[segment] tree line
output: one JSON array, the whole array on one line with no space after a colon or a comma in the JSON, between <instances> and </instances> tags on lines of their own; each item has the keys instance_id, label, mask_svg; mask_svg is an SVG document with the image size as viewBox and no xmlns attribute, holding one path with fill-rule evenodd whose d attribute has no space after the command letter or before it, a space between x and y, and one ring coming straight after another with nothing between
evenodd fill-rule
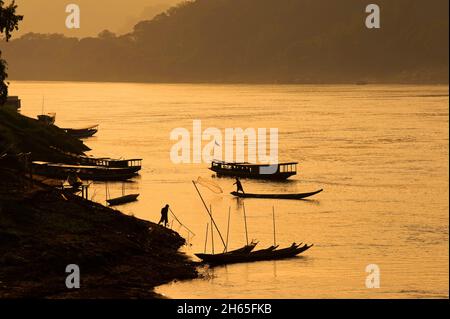
<instances>
[{"instance_id":1,"label":"tree line","mask_svg":"<svg viewBox=\"0 0 450 319\"><path fill-rule=\"evenodd\" d=\"M117 35L106 30L95 37L78 39L55 34L27 34L2 46L9 61L11 77L15 79L41 80L122 81L157 82L239 82L262 83L352 83L356 82L439 83L448 82L448 0L436 0L428 2L418 0L376 0L381 9L381 29L366 29L365 24L367 0L332 1L320 0L197 0L183 2L150 20L138 22L129 34Z\"/></svg>"}]
</instances>

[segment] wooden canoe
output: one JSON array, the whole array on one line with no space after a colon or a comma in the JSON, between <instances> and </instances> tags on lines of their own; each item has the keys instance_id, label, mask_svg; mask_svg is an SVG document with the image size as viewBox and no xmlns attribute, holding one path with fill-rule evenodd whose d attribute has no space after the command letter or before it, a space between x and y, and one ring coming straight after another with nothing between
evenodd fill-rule
<instances>
[{"instance_id":1,"label":"wooden canoe","mask_svg":"<svg viewBox=\"0 0 450 319\"><path fill-rule=\"evenodd\" d=\"M317 194L323 191L323 189L313 192L306 193L290 194L258 194L235 192L231 192L232 195L237 197L244 198L255 198L276 199L293 199L297 200L306 198Z\"/></svg>"},{"instance_id":2,"label":"wooden canoe","mask_svg":"<svg viewBox=\"0 0 450 319\"><path fill-rule=\"evenodd\" d=\"M245 253L249 253L255 248L258 243L259 242L252 241L250 244L238 249L226 252L223 254L228 254Z\"/></svg>"},{"instance_id":3,"label":"wooden canoe","mask_svg":"<svg viewBox=\"0 0 450 319\"><path fill-rule=\"evenodd\" d=\"M220 265L237 263L248 262L264 261L269 260L276 260L290 258L294 257L298 255L312 247L314 245L308 245L306 244L302 246L300 245L294 244L289 247L281 249L277 249L273 246L265 249L254 251L247 253L243 253L209 254L195 254L199 258L204 262L213 265Z\"/></svg>"},{"instance_id":4,"label":"wooden canoe","mask_svg":"<svg viewBox=\"0 0 450 319\"><path fill-rule=\"evenodd\" d=\"M198 258L206 262L206 260L211 260L210 255L211 256L213 256L212 259L213 261L217 258L222 259L220 258L224 258L226 259L233 255L239 255L244 254L244 255L248 254L254 249L257 244L257 242L253 242L241 248L223 253L216 254L212 254L198 253L194 255L198 257Z\"/></svg>"},{"instance_id":5,"label":"wooden canoe","mask_svg":"<svg viewBox=\"0 0 450 319\"><path fill-rule=\"evenodd\" d=\"M122 181L130 179L136 175L136 171L133 167L113 168L99 166L77 165L73 165L35 161L32 164L33 172L34 174L56 178L66 179L71 172L76 172L77 176L83 180L106 181Z\"/></svg>"},{"instance_id":6,"label":"wooden canoe","mask_svg":"<svg viewBox=\"0 0 450 319\"><path fill-rule=\"evenodd\" d=\"M106 200L110 206L113 206L125 204L131 202L136 201L139 195L140 194L129 194L131 195L127 195L116 198Z\"/></svg>"},{"instance_id":7,"label":"wooden canoe","mask_svg":"<svg viewBox=\"0 0 450 319\"><path fill-rule=\"evenodd\" d=\"M63 128L63 129L65 132L73 137L78 138L86 138L91 137L98 132L98 125L95 125L90 127L77 129L69 128Z\"/></svg>"}]
</instances>

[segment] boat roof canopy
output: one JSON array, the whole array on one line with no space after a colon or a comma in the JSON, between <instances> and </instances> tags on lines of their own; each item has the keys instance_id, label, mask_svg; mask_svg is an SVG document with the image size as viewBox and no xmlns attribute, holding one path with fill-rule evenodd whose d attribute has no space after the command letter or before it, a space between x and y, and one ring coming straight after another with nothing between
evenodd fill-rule
<instances>
[{"instance_id":1,"label":"boat roof canopy","mask_svg":"<svg viewBox=\"0 0 450 319\"><path fill-rule=\"evenodd\" d=\"M118 170L123 169L118 167L113 167L111 168L99 166L89 165L76 165L57 163L38 161L33 161L32 164L42 166L52 167L56 167L68 169L86 169L107 170Z\"/></svg>"},{"instance_id":2,"label":"boat roof canopy","mask_svg":"<svg viewBox=\"0 0 450 319\"><path fill-rule=\"evenodd\" d=\"M237 166L256 167L264 167L272 165L284 166L287 165L296 165L299 163L297 162L289 162L270 164L263 164L245 163L239 163L229 162L217 161L213 161L212 164L230 165Z\"/></svg>"}]
</instances>

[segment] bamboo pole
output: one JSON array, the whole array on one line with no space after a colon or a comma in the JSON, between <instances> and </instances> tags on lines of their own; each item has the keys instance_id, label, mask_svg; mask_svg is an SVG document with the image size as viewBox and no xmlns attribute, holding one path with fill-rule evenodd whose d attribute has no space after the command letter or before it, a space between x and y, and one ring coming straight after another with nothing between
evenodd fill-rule
<instances>
[{"instance_id":1,"label":"bamboo pole","mask_svg":"<svg viewBox=\"0 0 450 319\"><path fill-rule=\"evenodd\" d=\"M214 236L213 229L211 226L211 238L212 250L212 254L214 254L215 253L214 248ZM212 209L210 205L210 210L211 222L212 224L213 218L212 213Z\"/></svg>"},{"instance_id":2,"label":"bamboo pole","mask_svg":"<svg viewBox=\"0 0 450 319\"><path fill-rule=\"evenodd\" d=\"M249 245L248 238L247 222L246 217L245 205L243 202L243 206L244 220L245 228L246 238L247 246Z\"/></svg>"},{"instance_id":3,"label":"bamboo pole","mask_svg":"<svg viewBox=\"0 0 450 319\"><path fill-rule=\"evenodd\" d=\"M275 218L275 210L273 205L273 234L274 242L274 246L276 246L276 233Z\"/></svg>"},{"instance_id":4,"label":"bamboo pole","mask_svg":"<svg viewBox=\"0 0 450 319\"><path fill-rule=\"evenodd\" d=\"M209 223L207 223L206 231L205 242L204 249L204 253L206 253L207 243L208 239L209 227Z\"/></svg>"},{"instance_id":5,"label":"bamboo pole","mask_svg":"<svg viewBox=\"0 0 450 319\"><path fill-rule=\"evenodd\" d=\"M211 218L212 222L212 225L214 225L219 235L221 240L224 247L226 247L226 246L225 242L217 225L212 217L211 213L210 213L206 204L200 192L197 187L195 182L193 180L192 182L197 192L207 212ZM211 227L212 229L212 226Z\"/></svg>"},{"instance_id":6,"label":"bamboo pole","mask_svg":"<svg viewBox=\"0 0 450 319\"><path fill-rule=\"evenodd\" d=\"M227 232L226 241L226 245L224 251L225 252L227 252L228 248L229 231L230 225L230 215L231 207L229 207L228 216Z\"/></svg>"},{"instance_id":7,"label":"bamboo pole","mask_svg":"<svg viewBox=\"0 0 450 319\"><path fill-rule=\"evenodd\" d=\"M108 183L106 180L105 185L106 201L105 199L106 203L109 198L109 194Z\"/></svg>"}]
</instances>

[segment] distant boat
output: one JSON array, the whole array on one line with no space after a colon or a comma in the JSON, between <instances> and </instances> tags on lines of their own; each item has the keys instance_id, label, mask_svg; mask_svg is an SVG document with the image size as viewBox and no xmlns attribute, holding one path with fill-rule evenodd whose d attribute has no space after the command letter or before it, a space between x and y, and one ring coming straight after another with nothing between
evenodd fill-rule
<instances>
[{"instance_id":1,"label":"distant boat","mask_svg":"<svg viewBox=\"0 0 450 319\"><path fill-rule=\"evenodd\" d=\"M42 109L41 114L37 116L38 121L39 121L47 125L53 125L55 122L56 117L56 113L50 113L44 114L44 104L45 100L43 96L42 103Z\"/></svg>"},{"instance_id":2,"label":"distant boat","mask_svg":"<svg viewBox=\"0 0 450 319\"><path fill-rule=\"evenodd\" d=\"M106 200L110 206L122 205L123 204L129 203L135 201L137 201L139 194L131 194L127 195L111 199L108 199Z\"/></svg>"},{"instance_id":3,"label":"distant boat","mask_svg":"<svg viewBox=\"0 0 450 319\"><path fill-rule=\"evenodd\" d=\"M50 113L46 114L42 114L37 116L37 119L41 122L47 125L53 125L55 123L56 115L55 113Z\"/></svg>"},{"instance_id":4,"label":"distant boat","mask_svg":"<svg viewBox=\"0 0 450 319\"><path fill-rule=\"evenodd\" d=\"M136 175L136 174L133 168L111 168L98 166L76 165L70 165L57 163L43 162L36 161L32 163L33 173L54 178L66 179L70 173L74 172L83 180L106 181L122 181L130 179Z\"/></svg>"},{"instance_id":5,"label":"distant boat","mask_svg":"<svg viewBox=\"0 0 450 319\"><path fill-rule=\"evenodd\" d=\"M247 193L235 192L231 192L231 194L237 197L244 198L255 198L276 199L293 199L297 200L306 198L317 194L323 191L323 189L313 192L306 193L288 194L257 194Z\"/></svg>"},{"instance_id":6,"label":"distant boat","mask_svg":"<svg viewBox=\"0 0 450 319\"><path fill-rule=\"evenodd\" d=\"M291 162L274 164L270 165L266 164L237 163L217 161L212 161L210 169L216 173L218 177L227 176L258 179L279 180L284 180L294 175L296 175L298 162Z\"/></svg>"},{"instance_id":7,"label":"distant boat","mask_svg":"<svg viewBox=\"0 0 450 319\"><path fill-rule=\"evenodd\" d=\"M63 128L63 129L65 132L73 137L78 138L86 138L91 137L97 133L98 131L98 125L94 125L84 128L75 129L73 128Z\"/></svg>"},{"instance_id":8,"label":"distant boat","mask_svg":"<svg viewBox=\"0 0 450 319\"><path fill-rule=\"evenodd\" d=\"M137 201L139 194L133 194L125 195L125 183L122 183L122 196L114 198L109 198L109 190L107 182L105 185L106 187L106 201L109 205L110 206L115 206Z\"/></svg>"},{"instance_id":9,"label":"distant boat","mask_svg":"<svg viewBox=\"0 0 450 319\"><path fill-rule=\"evenodd\" d=\"M128 159L122 159L102 158L98 158L83 156L78 156L73 159L78 161L81 165L86 165L103 167L112 168L126 168L135 173L141 170L142 166L142 159L134 159L136 158Z\"/></svg>"}]
</instances>

